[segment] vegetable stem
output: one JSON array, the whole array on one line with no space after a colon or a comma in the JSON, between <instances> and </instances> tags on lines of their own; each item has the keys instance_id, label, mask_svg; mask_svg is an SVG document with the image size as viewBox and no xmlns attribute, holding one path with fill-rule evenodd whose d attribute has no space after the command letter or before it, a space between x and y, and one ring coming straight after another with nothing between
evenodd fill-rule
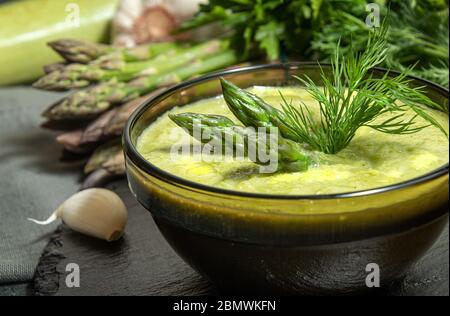
<instances>
[{"instance_id":1,"label":"vegetable stem","mask_svg":"<svg viewBox=\"0 0 450 316\"><path fill-rule=\"evenodd\" d=\"M71 39L62 39L48 43L49 46L68 62L87 64L91 62L107 55L111 55L120 56L124 61L129 62L146 60L154 57L176 48L177 44L171 42L163 43L153 43L149 45L134 47L136 48L117 48L109 45L99 44L82 41Z\"/></svg>"},{"instance_id":2,"label":"vegetable stem","mask_svg":"<svg viewBox=\"0 0 450 316\"><path fill-rule=\"evenodd\" d=\"M158 75L149 75L138 78L128 82L119 82L116 78L85 90L78 91L56 103L43 113L44 116L52 120L71 119L82 119L94 117L104 112L113 106L133 100L158 88L176 84L193 76L202 74L223 68L235 64L238 60L234 52L228 48L219 53L212 54L204 58L198 58L172 71Z\"/></svg>"},{"instance_id":3,"label":"vegetable stem","mask_svg":"<svg viewBox=\"0 0 450 316\"><path fill-rule=\"evenodd\" d=\"M271 159L276 159L278 163L275 171L281 171L298 172L307 170L312 163L311 158L306 155L297 143L288 140L278 135L276 141L275 148L271 148L272 143L269 138L273 136L268 134L261 135L253 129L235 125L231 120L226 117L215 115L208 115L189 113L168 115L176 124L185 129L200 142L221 148L221 154L225 154L227 148L235 152L240 150L248 158L251 146L257 146L256 151L263 149L265 153L269 153ZM266 165L271 162L266 160L261 160L259 155L255 155L253 162L262 165ZM200 132L196 133L196 129Z\"/></svg>"},{"instance_id":4,"label":"vegetable stem","mask_svg":"<svg viewBox=\"0 0 450 316\"><path fill-rule=\"evenodd\" d=\"M174 69L184 66L191 61L211 55L222 51L227 44L225 41L212 40L211 41L188 48L177 48L151 59L143 61L131 62L125 62L121 60L114 61L109 60L107 70L98 64L90 64L86 65L80 64L72 64L61 69L57 69L49 74L43 77L34 84L34 87L46 90L63 91L74 88L80 88L85 87L94 82L105 81L115 78L120 81L128 81L138 76L149 75L158 75L169 72Z\"/></svg>"}]
</instances>

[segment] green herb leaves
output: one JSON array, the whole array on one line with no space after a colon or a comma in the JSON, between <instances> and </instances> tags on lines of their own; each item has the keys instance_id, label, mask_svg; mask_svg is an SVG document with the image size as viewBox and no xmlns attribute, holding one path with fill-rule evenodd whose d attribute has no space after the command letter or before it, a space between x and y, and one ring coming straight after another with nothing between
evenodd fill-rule
<instances>
[{"instance_id":1,"label":"green herb leaves","mask_svg":"<svg viewBox=\"0 0 450 316\"><path fill-rule=\"evenodd\" d=\"M255 51L265 56L270 60L279 60L282 52L293 59L308 58L328 60L334 56L337 42L341 39L341 50L346 51L352 49L362 52L365 48L368 27L364 21L368 14L366 4L376 2L380 7L381 17L386 17L389 11L391 27L387 41L391 44L383 66L400 71L417 64L413 71L414 75L428 79L448 87L449 52L448 0L382 0L378 1L358 0L210 0L208 4L202 6L201 11L194 19L184 24L183 29L187 30L210 23L219 23L227 30L227 34L231 35L233 47L241 57L247 58Z\"/></svg>"},{"instance_id":2,"label":"green herb leaves","mask_svg":"<svg viewBox=\"0 0 450 316\"><path fill-rule=\"evenodd\" d=\"M444 128L437 123L426 111L425 107L442 109L423 94L421 88L414 88L409 86L410 82L407 78L408 70L396 76L387 73L380 78L376 77L371 73L371 69L385 60L388 49L386 35L388 29L384 27L376 31L371 31L366 45L367 49L362 53L355 53L351 50L343 57L338 43L331 65L331 78L322 68L321 77L323 86L319 86L310 78L297 78L303 83L310 94L319 104L320 111L318 119L304 104L296 106L284 98L283 111L283 117L288 120L284 121L298 142L306 143L315 150L330 154L336 154L347 146L353 138L360 127L366 126L385 133L398 134L412 134L432 124L445 132ZM421 117L427 121L429 125L416 125L416 117ZM409 119L404 115L411 109L417 114ZM380 122L380 117L387 112L392 114L386 119Z\"/></svg>"},{"instance_id":3,"label":"green herb leaves","mask_svg":"<svg viewBox=\"0 0 450 316\"><path fill-rule=\"evenodd\" d=\"M420 1L410 0L388 0L384 6L380 4L381 16L387 16L389 10L389 24L390 28L387 38L390 45L386 58L382 66L401 71L416 65L411 74L433 81L447 87L449 83L449 26L448 22L449 16L448 1L442 0L424 0ZM356 6L348 10L340 7L336 10L327 11L326 17L322 17L326 22L321 27L315 28L311 47L314 52L318 53L323 57L332 56L335 52L337 42L342 38L341 47L343 51L353 50L364 51L366 42L368 26L364 23L365 10L364 6ZM352 47L349 46L351 39ZM349 2L358 2L354 0Z\"/></svg>"},{"instance_id":4,"label":"green herb leaves","mask_svg":"<svg viewBox=\"0 0 450 316\"><path fill-rule=\"evenodd\" d=\"M320 0L210 0L208 4L202 6L201 11L194 19L184 24L181 30L186 30L217 21L232 31L232 44L241 56L247 57L255 49L264 53L271 60L279 59L281 46L287 46L296 51L302 51L298 47L309 41L305 36L309 31L302 35L303 27L307 30L311 28L310 22L313 16L318 17L322 3Z\"/></svg>"},{"instance_id":5,"label":"green herb leaves","mask_svg":"<svg viewBox=\"0 0 450 316\"><path fill-rule=\"evenodd\" d=\"M277 59L280 55L280 46L279 39L286 30L285 30L284 26L273 21L267 24L260 26L257 31L255 35L255 40L259 42L260 48L264 50L268 54L269 59L273 60Z\"/></svg>"}]
</instances>

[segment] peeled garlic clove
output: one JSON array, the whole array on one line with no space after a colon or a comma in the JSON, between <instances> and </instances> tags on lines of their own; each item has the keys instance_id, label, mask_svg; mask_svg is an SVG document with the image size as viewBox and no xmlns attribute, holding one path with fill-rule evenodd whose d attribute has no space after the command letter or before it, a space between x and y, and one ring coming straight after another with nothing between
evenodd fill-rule
<instances>
[{"instance_id":1,"label":"peeled garlic clove","mask_svg":"<svg viewBox=\"0 0 450 316\"><path fill-rule=\"evenodd\" d=\"M48 220L42 222L32 219L28 219L36 223L42 225L47 225L59 218L68 226L72 229L83 234L109 241L114 241L119 239L123 234L128 219L126 207L118 195L111 191L103 189L89 189L77 193L64 202L52 215Z\"/></svg>"}]
</instances>

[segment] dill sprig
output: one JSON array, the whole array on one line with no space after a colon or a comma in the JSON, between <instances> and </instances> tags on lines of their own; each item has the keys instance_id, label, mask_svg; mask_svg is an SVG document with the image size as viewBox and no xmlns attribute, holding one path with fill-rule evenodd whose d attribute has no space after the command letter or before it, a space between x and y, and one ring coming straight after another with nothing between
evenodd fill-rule
<instances>
[{"instance_id":1,"label":"dill sprig","mask_svg":"<svg viewBox=\"0 0 450 316\"><path fill-rule=\"evenodd\" d=\"M318 120L304 102L297 106L287 101L283 95L283 117L289 129L289 134L293 135L296 141L307 144L313 149L329 154L336 154L349 145L359 128L366 126L381 132L400 135L415 133L431 125L436 127L446 134L445 130L428 112L426 108L444 109L424 95L421 87L410 87L410 81L407 76L412 71L412 67L405 70L399 75L395 76L388 72L379 79L374 76L371 69L385 61L388 49L387 40L387 27L383 26L377 30L371 30L367 41L366 50L361 53L354 53L351 48L344 57L341 53L339 42L331 62L331 79L321 67L321 77L322 85L318 85L309 77L301 78L297 77L303 84L311 96L318 102L320 111ZM429 123L425 125L419 125L415 119L420 116ZM411 109L415 112L415 116L408 118L404 115ZM392 114L381 122L380 117L387 112Z\"/></svg>"}]
</instances>

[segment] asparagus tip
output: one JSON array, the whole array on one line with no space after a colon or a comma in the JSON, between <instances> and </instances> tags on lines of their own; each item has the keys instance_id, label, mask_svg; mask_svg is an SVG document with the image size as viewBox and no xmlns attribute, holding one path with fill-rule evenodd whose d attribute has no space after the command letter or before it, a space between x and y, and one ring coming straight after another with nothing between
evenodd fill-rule
<instances>
[{"instance_id":1,"label":"asparagus tip","mask_svg":"<svg viewBox=\"0 0 450 316\"><path fill-rule=\"evenodd\" d=\"M220 77L219 79L221 83L222 88L224 88L228 83L228 82L224 77Z\"/></svg>"},{"instance_id":2,"label":"asparagus tip","mask_svg":"<svg viewBox=\"0 0 450 316\"><path fill-rule=\"evenodd\" d=\"M225 77L220 77L221 84L223 89L229 88L232 87L237 87L229 81L224 78Z\"/></svg>"},{"instance_id":3,"label":"asparagus tip","mask_svg":"<svg viewBox=\"0 0 450 316\"><path fill-rule=\"evenodd\" d=\"M99 49L101 49L100 45L95 44L73 39L61 39L54 41L48 42L47 45L51 48L67 61L72 62L87 63L98 57Z\"/></svg>"},{"instance_id":4,"label":"asparagus tip","mask_svg":"<svg viewBox=\"0 0 450 316\"><path fill-rule=\"evenodd\" d=\"M227 100L231 99L228 97L233 94L238 94L236 93L242 92L242 89L235 85L229 81L228 81L222 77L220 78L222 89L223 94L226 100Z\"/></svg>"}]
</instances>

